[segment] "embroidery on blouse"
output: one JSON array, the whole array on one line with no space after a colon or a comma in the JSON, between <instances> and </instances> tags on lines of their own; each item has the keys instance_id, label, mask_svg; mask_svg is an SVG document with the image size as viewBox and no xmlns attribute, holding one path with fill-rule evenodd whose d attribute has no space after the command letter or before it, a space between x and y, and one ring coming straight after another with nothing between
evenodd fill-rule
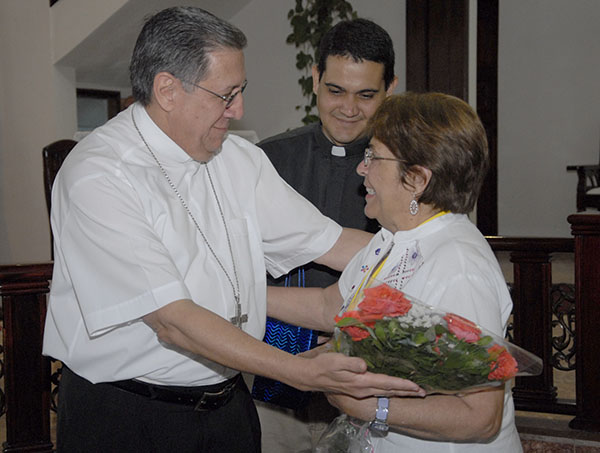
<instances>
[{"instance_id":1,"label":"embroidery on blouse","mask_svg":"<svg viewBox=\"0 0 600 453\"><path fill-rule=\"evenodd\" d=\"M398 261L383 280L387 284L397 289L402 289L412 277L415 272L423 265L424 261L417 242L413 242L406 247L405 251L397 256L399 256Z\"/></svg>"}]
</instances>

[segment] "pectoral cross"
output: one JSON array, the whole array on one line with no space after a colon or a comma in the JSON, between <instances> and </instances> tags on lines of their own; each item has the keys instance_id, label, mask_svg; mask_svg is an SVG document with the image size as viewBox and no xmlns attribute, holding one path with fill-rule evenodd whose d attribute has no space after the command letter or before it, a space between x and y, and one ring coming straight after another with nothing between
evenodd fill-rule
<instances>
[{"instance_id":1,"label":"pectoral cross","mask_svg":"<svg viewBox=\"0 0 600 453\"><path fill-rule=\"evenodd\" d=\"M235 296L236 304L236 314L234 317L230 318L231 323L232 323L241 329L242 327L242 323L244 323L248 322L248 315L246 314L242 314L242 309L240 301L239 296Z\"/></svg>"}]
</instances>

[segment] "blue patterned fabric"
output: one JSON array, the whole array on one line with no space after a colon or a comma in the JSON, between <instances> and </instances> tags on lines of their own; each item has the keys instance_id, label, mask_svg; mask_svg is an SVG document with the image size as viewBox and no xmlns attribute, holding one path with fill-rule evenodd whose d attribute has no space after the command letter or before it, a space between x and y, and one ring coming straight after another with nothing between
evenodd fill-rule
<instances>
[{"instance_id":1,"label":"blue patterned fabric","mask_svg":"<svg viewBox=\"0 0 600 453\"><path fill-rule=\"evenodd\" d=\"M317 344L318 332L293 325L268 317L267 320L264 342L294 355L314 348ZM293 409L298 409L308 402L311 392L303 392L281 382L260 376L256 376L253 383L252 395L254 399ZM300 268L298 274L298 286L304 287L304 269ZM288 274L285 281L285 287L291 286L291 278Z\"/></svg>"}]
</instances>

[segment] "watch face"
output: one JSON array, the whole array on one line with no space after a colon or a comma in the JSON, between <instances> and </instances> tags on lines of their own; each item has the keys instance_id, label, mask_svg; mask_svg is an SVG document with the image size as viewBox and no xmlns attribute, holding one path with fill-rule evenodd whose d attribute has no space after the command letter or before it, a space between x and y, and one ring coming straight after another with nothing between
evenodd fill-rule
<instances>
[{"instance_id":1,"label":"watch face","mask_svg":"<svg viewBox=\"0 0 600 453\"><path fill-rule=\"evenodd\" d=\"M389 429L389 427L387 423L376 419L371 422L370 427L372 435L376 436L377 437L384 437L387 433Z\"/></svg>"}]
</instances>

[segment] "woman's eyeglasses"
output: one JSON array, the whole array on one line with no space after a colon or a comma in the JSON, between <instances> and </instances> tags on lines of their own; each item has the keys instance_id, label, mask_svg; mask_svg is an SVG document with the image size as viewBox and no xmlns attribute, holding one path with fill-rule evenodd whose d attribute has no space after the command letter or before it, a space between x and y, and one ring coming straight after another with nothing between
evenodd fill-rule
<instances>
[{"instance_id":1,"label":"woman's eyeglasses","mask_svg":"<svg viewBox=\"0 0 600 453\"><path fill-rule=\"evenodd\" d=\"M391 161L406 162L406 160L395 158L388 158L375 156L372 149L369 147L367 147L364 152L364 155L363 162L365 166L369 166L370 162L374 160L386 160Z\"/></svg>"}]
</instances>

